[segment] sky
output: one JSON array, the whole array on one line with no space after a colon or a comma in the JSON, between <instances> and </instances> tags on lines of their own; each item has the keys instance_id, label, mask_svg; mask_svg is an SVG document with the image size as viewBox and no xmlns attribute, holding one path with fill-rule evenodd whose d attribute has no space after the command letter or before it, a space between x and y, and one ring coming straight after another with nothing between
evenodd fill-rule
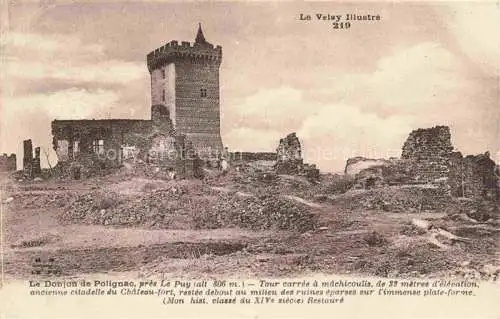
<instances>
[{"instance_id":1,"label":"sky","mask_svg":"<svg viewBox=\"0 0 500 319\"><path fill-rule=\"evenodd\" d=\"M198 23L202 23L206 40L223 48L223 58L220 71L221 105L221 131L224 144L232 151L275 151L280 139L289 133L296 132L302 144L304 157L307 162L317 164L322 171L342 171L348 158L356 156L375 158L399 157L403 143L411 130L439 125L450 125L453 145L464 154L491 153L494 160L500 163L500 4L493 2L427 2L423 3L395 2L177 2L61 2L46 0L5 2L1 10L0 67L0 153L17 153L19 168L22 162L22 141L31 137L34 145L42 148L42 164L56 164L50 129L52 119L113 118L150 118L150 80L145 61L146 54L172 40L194 41ZM333 30L332 21L314 20L317 13L344 16L348 13L380 15L381 21L353 21L349 29ZM298 19L301 14L312 14L313 20L305 21Z\"/></svg>"}]
</instances>

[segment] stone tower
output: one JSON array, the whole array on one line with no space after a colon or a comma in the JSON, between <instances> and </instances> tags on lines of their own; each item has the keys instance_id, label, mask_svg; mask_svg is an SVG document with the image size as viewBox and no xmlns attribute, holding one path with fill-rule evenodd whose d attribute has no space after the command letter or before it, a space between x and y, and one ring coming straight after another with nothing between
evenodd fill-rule
<instances>
[{"instance_id":1,"label":"stone tower","mask_svg":"<svg viewBox=\"0 0 500 319\"><path fill-rule=\"evenodd\" d=\"M152 105L163 105L167 107L176 132L180 134L185 134L198 152L204 154L208 153L221 152L223 148L220 129L219 70L222 58L222 46L214 46L205 39L200 23L194 43L173 41L147 54L147 64L151 79L151 91Z\"/></svg>"}]
</instances>

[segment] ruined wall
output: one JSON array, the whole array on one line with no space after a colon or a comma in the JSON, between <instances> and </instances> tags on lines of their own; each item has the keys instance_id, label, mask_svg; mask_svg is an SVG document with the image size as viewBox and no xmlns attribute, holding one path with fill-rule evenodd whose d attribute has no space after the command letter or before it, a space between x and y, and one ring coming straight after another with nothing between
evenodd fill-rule
<instances>
[{"instance_id":1,"label":"ruined wall","mask_svg":"<svg viewBox=\"0 0 500 319\"><path fill-rule=\"evenodd\" d=\"M9 172L16 171L17 169L17 159L16 154L13 153L9 155L5 154L0 155L0 172Z\"/></svg>"},{"instance_id":2,"label":"ruined wall","mask_svg":"<svg viewBox=\"0 0 500 319\"><path fill-rule=\"evenodd\" d=\"M354 188L359 189L366 189L375 188L383 186L411 185L424 184L419 178L418 172L413 171L419 169L419 167L414 167L412 160L392 158L388 160L375 160L369 161L359 160L355 160L354 163L364 164L358 172L349 176L354 178Z\"/></svg>"},{"instance_id":3,"label":"ruined wall","mask_svg":"<svg viewBox=\"0 0 500 319\"><path fill-rule=\"evenodd\" d=\"M56 120L52 122L53 147L57 154L59 162L72 161L98 161L106 167L110 167L120 165L122 158L121 146L126 146L130 143L138 143L135 139L136 135L141 136L150 132L152 125L151 121L142 120Z\"/></svg>"},{"instance_id":4,"label":"ruined wall","mask_svg":"<svg viewBox=\"0 0 500 319\"><path fill-rule=\"evenodd\" d=\"M465 163L463 159L463 155L459 152L452 152L450 156L449 168L448 183L450 187L450 191L452 196L457 197L464 197L465 177Z\"/></svg>"},{"instance_id":5,"label":"ruined wall","mask_svg":"<svg viewBox=\"0 0 500 319\"><path fill-rule=\"evenodd\" d=\"M230 160L233 161L242 161L246 162L251 161L276 161L277 156L276 153L270 152L231 152L229 155Z\"/></svg>"},{"instance_id":6,"label":"ruined wall","mask_svg":"<svg viewBox=\"0 0 500 319\"><path fill-rule=\"evenodd\" d=\"M35 148L35 156L33 156L33 147L31 139L23 141L23 170L26 177L32 178L40 176L41 172L40 150L40 146Z\"/></svg>"},{"instance_id":7,"label":"ruined wall","mask_svg":"<svg viewBox=\"0 0 500 319\"><path fill-rule=\"evenodd\" d=\"M295 132L289 134L284 138L280 139L279 145L276 150L276 160L275 169L278 174L288 174L305 176L311 179L318 179L320 174L319 169L313 164L304 163L302 157L301 144Z\"/></svg>"},{"instance_id":8,"label":"ruined wall","mask_svg":"<svg viewBox=\"0 0 500 319\"><path fill-rule=\"evenodd\" d=\"M449 182L452 195L458 197L478 198L478 197L494 199L498 199L500 195L499 178L495 172L496 164L490 157L489 152L477 155L469 155L464 158L460 152L456 152L451 156Z\"/></svg>"},{"instance_id":9,"label":"ruined wall","mask_svg":"<svg viewBox=\"0 0 500 319\"><path fill-rule=\"evenodd\" d=\"M479 197L495 199L499 199L498 177L495 173L496 164L490 157L490 155L487 151L486 153L477 155L469 155L464 158L464 197Z\"/></svg>"},{"instance_id":10,"label":"ruined wall","mask_svg":"<svg viewBox=\"0 0 500 319\"><path fill-rule=\"evenodd\" d=\"M289 134L284 138L280 140L277 150L277 162L298 161L302 161L301 149L301 145L299 140L295 132Z\"/></svg>"},{"instance_id":11,"label":"ruined wall","mask_svg":"<svg viewBox=\"0 0 500 319\"><path fill-rule=\"evenodd\" d=\"M184 158L188 141L185 136L175 133L167 108L162 105L152 105L152 120L84 120L52 121L53 145L61 165L75 167L82 171L83 176L91 175L104 168L120 167L125 161L129 164L146 164L150 169L159 168L163 170L176 170L179 175L190 177L199 175L201 167L197 157Z\"/></svg>"},{"instance_id":12,"label":"ruined wall","mask_svg":"<svg viewBox=\"0 0 500 319\"><path fill-rule=\"evenodd\" d=\"M162 134L158 134L152 138L151 145L148 152L148 163L161 167L171 168L175 168L177 159L180 155L176 141L175 137L167 135Z\"/></svg>"},{"instance_id":13,"label":"ruined wall","mask_svg":"<svg viewBox=\"0 0 500 319\"><path fill-rule=\"evenodd\" d=\"M374 188L385 185L433 184L451 196L458 197L499 199L500 195L499 179L495 172L496 165L488 152L478 155L471 155L464 157L459 151L454 151L451 142L451 136L449 128L445 126L438 126L428 129L419 129L411 132L403 147L401 159L393 159L361 170L355 174L355 188ZM354 163L364 162L361 158L349 159L345 171Z\"/></svg>"},{"instance_id":14,"label":"ruined wall","mask_svg":"<svg viewBox=\"0 0 500 319\"><path fill-rule=\"evenodd\" d=\"M345 174L346 175L353 176L357 174L361 171L369 168L373 166L379 166L388 163L388 160L382 159L372 159L359 156L358 157L350 158L347 160L344 172Z\"/></svg>"},{"instance_id":15,"label":"ruined wall","mask_svg":"<svg viewBox=\"0 0 500 319\"><path fill-rule=\"evenodd\" d=\"M191 141L184 135L177 135L175 141L175 146L177 151L179 155L177 159L176 167L176 171L179 176L184 177L193 177L198 178L203 176L203 162L198 155Z\"/></svg>"},{"instance_id":16,"label":"ruined wall","mask_svg":"<svg viewBox=\"0 0 500 319\"><path fill-rule=\"evenodd\" d=\"M280 139L279 144L276 151L277 155L276 161L277 159L276 168L278 173L293 174L298 174L303 164L303 160L301 154L301 145L299 140L295 132L289 134L284 138Z\"/></svg>"},{"instance_id":17,"label":"ruined wall","mask_svg":"<svg viewBox=\"0 0 500 319\"><path fill-rule=\"evenodd\" d=\"M23 140L23 168L24 172L30 176L31 176L32 165L33 157L33 148L31 139L27 140Z\"/></svg>"},{"instance_id":18,"label":"ruined wall","mask_svg":"<svg viewBox=\"0 0 500 319\"><path fill-rule=\"evenodd\" d=\"M451 142L451 135L449 127L445 126L437 126L429 129L420 129L412 131L403 146L401 158L409 160L409 164L413 166L412 172L416 175L412 176L417 180L426 183L433 183L439 180L448 178L450 161L450 157L453 150Z\"/></svg>"},{"instance_id":19,"label":"ruined wall","mask_svg":"<svg viewBox=\"0 0 500 319\"><path fill-rule=\"evenodd\" d=\"M41 172L41 166L40 147L36 147L35 150L35 155L32 161L32 175L35 176L40 176Z\"/></svg>"}]
</instances>

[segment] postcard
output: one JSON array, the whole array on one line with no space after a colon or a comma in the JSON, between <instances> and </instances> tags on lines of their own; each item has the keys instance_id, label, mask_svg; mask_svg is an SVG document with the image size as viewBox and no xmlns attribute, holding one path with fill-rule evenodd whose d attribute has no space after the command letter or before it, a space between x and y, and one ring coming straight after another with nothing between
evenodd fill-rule
<instances>
[{"instance_id":1,"label":"postcard","mask_svg":"<svg viewBox=\"0 0 500 319\"><path fill-rule=\"evenodd\" d=\"M0 50L0 212L1 318L287 318L498 318L500 199L500 7L496 2L292 1L6 1L2 1Z\"/></svg>"}]
</instances>

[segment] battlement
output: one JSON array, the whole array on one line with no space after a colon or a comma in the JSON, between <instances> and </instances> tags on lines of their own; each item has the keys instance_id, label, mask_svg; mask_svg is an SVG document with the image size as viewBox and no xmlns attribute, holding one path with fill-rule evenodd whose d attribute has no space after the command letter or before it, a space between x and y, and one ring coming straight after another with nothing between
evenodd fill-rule
<instances>
[{"instance_id":1,"label":"battlement","mask_svg":"<svg viewBox=\"0 0 500 319\"><path fill-rule=\"evenodd\" d=\"M161 47L154 50L147 55L147 65L150 72L162 65L182 59L205 59L220 64L222 59L222 47L218 45L216 46L209 43L205 43L201 44L196 42L192 43L183 40L180 45L178 41L174 40Z\"/></svg>"}]
</instances>

